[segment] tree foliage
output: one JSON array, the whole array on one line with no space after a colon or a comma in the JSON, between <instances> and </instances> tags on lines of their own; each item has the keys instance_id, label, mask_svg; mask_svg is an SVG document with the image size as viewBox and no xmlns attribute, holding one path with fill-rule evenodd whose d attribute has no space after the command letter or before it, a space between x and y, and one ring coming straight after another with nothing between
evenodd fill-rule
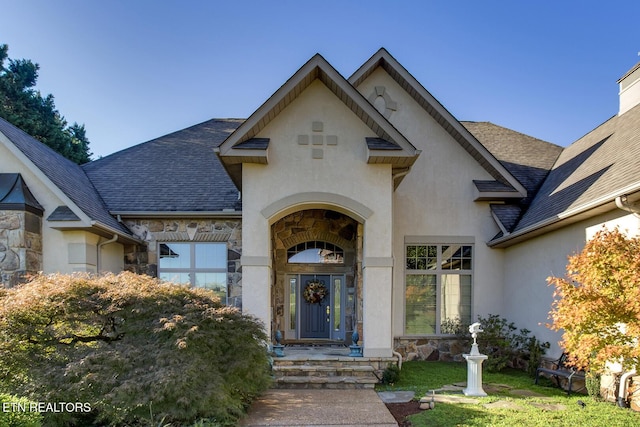
<instances>
[{"instance_id":1,"label":"tree foliage","mask_svg":"<svg viewBox=\"0 0 640 427\"><path fill-rule=\"evenodd\" d=\"M38 76L39 65L25 59L8 59L8 47L5 43L0 48L0 116L69 159L79 164L89 162L91 154L84 126L76 123L69 125L55 107L54 98L51 94L44 97L35 88Z\"/></svg>"},{"instance_id":2,"label":"tree foliage","mask_svg":"<svg viewBox=\"0 0 640 427\"><path fill-rule=\"evenodd\" d=\"M42 402L85 402L91 405L91 414L44 414L48 425L143 425L156 418L178 425L187 425L201 419L215 420L218 425L235 424L252 398L265 389L270 382L264 330L258 321L234 308L223 306L211 291L164 283L152 278L125 272L97 277L82 275L40 275L29 283L0 292L0 390Z\"/></svg>"},{"instance_id":3,"label":"tree foliage","mask_svg":"<svg viewBox=\"0 0 640 427\"><path fill-rule=\"evenodd\" d=\"M561 346L569 353L571 362L581 368L588 368L595 372L601 372L607 362L621 361L628 367L640 366L640 346L638 340L640 336L640 239L628 237L617 229L613 230L602 229L585 246L581 252L570 257L566 270L566 278L548 277L549 284L555 286L554 299L550 316L552 323L548 325L552 330L563 331Z\"/></svg>"}]
</instances>

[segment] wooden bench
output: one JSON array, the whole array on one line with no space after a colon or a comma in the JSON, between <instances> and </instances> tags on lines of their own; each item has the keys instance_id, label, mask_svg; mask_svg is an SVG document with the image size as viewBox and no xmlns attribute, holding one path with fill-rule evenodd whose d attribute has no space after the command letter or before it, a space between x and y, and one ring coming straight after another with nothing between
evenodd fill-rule
<instances>
[{"instance_id":1,"label":"wooden bench","mask_svg":"<svg viewBox=\"0 0 640 427\"><path fill-rule=\"evenodd\" d=\"M574 368L566 365L568 357L567 353L563 353L559 359L553 362L553 367L551 368L538 367L536 371L535 383L537 386L540 373L544 373L549 375L555 379L558 387L562 387L560 383L560 377L568 379L568 387L567 392L569 396L572 392L573 380L576 379L585 380L585 373Z\"/></svg>"}]
</instances>

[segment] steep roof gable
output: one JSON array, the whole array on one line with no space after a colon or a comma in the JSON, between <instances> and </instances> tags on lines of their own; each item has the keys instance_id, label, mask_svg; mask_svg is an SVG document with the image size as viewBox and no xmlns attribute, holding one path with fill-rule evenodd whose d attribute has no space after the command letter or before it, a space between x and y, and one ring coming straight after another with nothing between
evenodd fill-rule
<instances>
[{"instance_id":1,"label":"steep roof gable","mask_svg":"<svg viewBox=\"0 0 640 427\"><path fill-rule=\"evenodd\" d=\"M225 167L238 187L241 188L241 164L246 162L264 164L268 163L268 140L255 141L256 136L285 108L292 102L314 81L319 80L364 123L372 130L372 137L362 142L367 144L369 163L391 163L395 169L410 168L421 153L399 132L343 77L320 55L316 54L304 65L218 147L217 151Z\"/></svg>"},{"instance_id":2,"label":"steep roof gable","mask_svg":"<svg viewBox=\"0 0 640 427\"><path fill-rule=\"evenodd\" d=\"M430 115L496 180L512 187L516 192L518 197L527 197L527 189L443 106L385 49L381 48L349 78L349 82L356 88L372 74L377 68L382 68Z\"/></svg>"},{"instance_id":3,"label":"steep roof gable","mask_svg":"<svg viewBox=\"0 0 640 427\"><path fill-rule=\"evenodd\" d=\"M559 227L615 208L615 197L636 194L631 198L635 202L640 191L640 104L622 115L613 117L563 150L531 204L518 223L512 233L497 238L490 242L491 246L504 247Z\"/></svg>"},{"instance_id":4,"label":"steep roof gable","mask_svg":"<svg viewBox=\"0 0 640 427\"><path fill-rule=\"evenodd\" d=\"M117 233L124 237L130 236L130 232L112 216L108 212L104 203L89 179L80 166L62 156L58 153L0 117L0 135L6 138L0 138L0 142L4 142L8 149L21 158L27 166L32 165L32 170L39 173L48 187L63 200L67 200L68 207L81 216L84 224L77 225L82 228L94 227L101 232L112 234ZM72 227L76 227L76 225L67 224Z\"/></svg>"}]
</instances>

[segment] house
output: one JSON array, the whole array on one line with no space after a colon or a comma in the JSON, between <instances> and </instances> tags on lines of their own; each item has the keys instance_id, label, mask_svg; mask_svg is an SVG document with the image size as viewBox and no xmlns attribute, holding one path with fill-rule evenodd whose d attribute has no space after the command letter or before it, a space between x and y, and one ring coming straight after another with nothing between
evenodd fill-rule
<instances>
[{"instance_id":1,"label":"house","mask_svg":"<svg viewBox=\"0 0 640 427\"><path fill-rule=\"evenodd\" d=\"M347 80L320 55L313 56L247 119L213 119L79 166L67 160L0 118L0 273L4 286L12 286L34 271L72 273L128 270L215 290L226 302L260 318L271 335L280 330L286 343L350 343L353 331L359 331L365 357L390 357L395 349L425 358L452 358L466 349L449 346L452 329L493 312L531 330L538 338L556 343L559 337L544 326L553 296L545 278L563 274L568 255L581 249L586 239L603 226L616 226L635 234L640 230L640 63L620 79L620 112L566 148L487 122L460 122L384 49L379 50Z\"/></svg>"}]
</instances>

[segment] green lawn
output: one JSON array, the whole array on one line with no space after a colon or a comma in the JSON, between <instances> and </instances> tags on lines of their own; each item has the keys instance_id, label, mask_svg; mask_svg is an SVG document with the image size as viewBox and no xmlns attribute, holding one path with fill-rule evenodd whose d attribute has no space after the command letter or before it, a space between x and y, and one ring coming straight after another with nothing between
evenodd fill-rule
<instances>
[{"instance_id":1,"label":"green lawn","mask_svg":"<svg viewBox=\"0 0 640 427\"><path fill-rule=\"evenodd\" d=\"M536 387L533 380L526 373L515 370L506 370L500 373L483 372L483 384L505 385L496 392L491 392L488 397L478 398L479 404L457 404L437 403L435 409L424 411L409 418L414 427L423 426L435 427L456 426L475 426L479 427L496 426L507 427L520 426L617 427L640 426L640 413L617 407L614 403L596 401L585 395L579 394L567 396L565 392L555 387L547 379ZM399 382L391 386L379 386L378 390L412 390L416 392L416 400L425 395L431 390L440 388L445 385L466 381L466 363L425 362L405 362L403 366ZM495 403L499 401L510 402L518 405L519 409L507 409L485 408L485 404ZM519 396L514 390L527 390L542 395L534 397ZM550 410L544 408L555 405L563 405L565 409L559 410ZM579 400L587 404L583 409L578 403Z\"/></svg>"}]
</instances>

